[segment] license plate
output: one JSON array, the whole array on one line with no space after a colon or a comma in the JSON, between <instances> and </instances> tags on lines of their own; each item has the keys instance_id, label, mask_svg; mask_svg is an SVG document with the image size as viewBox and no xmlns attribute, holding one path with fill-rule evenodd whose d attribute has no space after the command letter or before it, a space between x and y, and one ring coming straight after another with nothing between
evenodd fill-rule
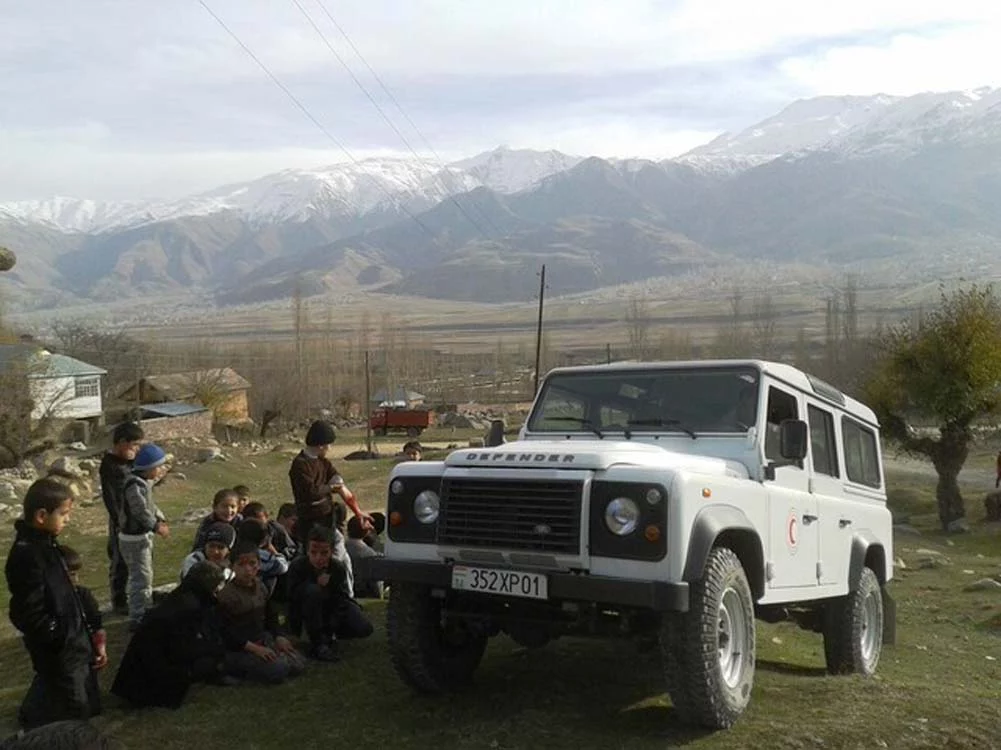
<instances>
[{"instance_id":1,"label":"license plate","mask_svg":"<svg viewBox=\"0 0 1001 750\"><path fill-rule=\"evenodd\" d=\"M507 570L454 565L452 573L452 589L537 599L548 599L548 580L545 574Z\"/></svg>"}]
</instances>

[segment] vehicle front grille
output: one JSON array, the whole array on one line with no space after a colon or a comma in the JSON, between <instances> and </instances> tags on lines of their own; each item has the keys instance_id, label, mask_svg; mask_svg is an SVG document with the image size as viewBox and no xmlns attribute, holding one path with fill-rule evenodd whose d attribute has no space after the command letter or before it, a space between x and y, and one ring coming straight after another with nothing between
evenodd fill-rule
<instances>
[{"instance_id":1,"label":"vehicle front grille","mask_svg":"<svg viewBox=\"0 0 1001 750\"><path fill-rule=\"evenodd\" d=\"M438 529L438 543L466 547L526 550L564 554L579 554L579 545L583 481L542 481L527 479L486 479L444 478L442 485L440 515Z\"/></svg>"}]
</instances>

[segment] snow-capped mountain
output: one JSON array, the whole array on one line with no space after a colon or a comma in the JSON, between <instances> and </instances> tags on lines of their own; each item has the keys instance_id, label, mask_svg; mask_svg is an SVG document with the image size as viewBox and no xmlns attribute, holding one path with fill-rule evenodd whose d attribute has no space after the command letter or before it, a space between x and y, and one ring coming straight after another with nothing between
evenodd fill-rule
<instances>
[{"instance_id":1,"label":"snow-capped mountain","mask_svg":"<svg viewBox=\"0 0 1001 750\"><path fill-rule=\"evenodd\" d=\"M148 215L149 204L144 202L125 202L100 201L62 197L47 199L0 203L0 222L9 221L39 224L66 232L92 233L142 220Z\"/></svg>"},{"instance_id":2,"label":"snow-capped mountain","mask_svg":"<svg viewBox=\"0 0 1001 750\"><path fill-rule=\"evenodd\" d=\"M574 166L582 159L555 151L542 152L502 148L447 165L409 158L374 158L310 169L290 169L247 182L228 185L175 201L163 202L104 202L81 199L58 198L49 200L0 203L0 220L40 223L62 231L89 233L159 221L232 212L256 226L313 219L358 218L377 210L423 210L451 196L484 186L503 194L518 192L548 176Z\"/></svg>"},{"instance_id":3,"label":"snow-capped mountain","mask_svg":"<svg viewBox=\"0 0 1001 750\"><path fill-rule=\"evenodd\" d=\"M910 145L926 143L936 137L953 141L985 134L996 134L1001 114L1001 89L983 88L969 91L923 93L906 97L884 95L866 96L824 96L795 102L778 113L736 134L724 133L709 143L688 152L674 160L704 171L738 172L781 157L823 150L836 150L843 153L856 153L870 149L906 148Z\"/></svg>"},{"instance_id":4,"label":"snow-capped mountain","mask_svg":"<svg viewBox=\"0 0 1001 750\"><path fill-rule=\"evenodd\" d=\"M480 185L473 177L457 169L439 167L423 161L405 159L373 158L354 163L343 163L315 169L290 169L249 182L226 186L172 203L154 207L152 211L159 220L189 216L205 216L226 211L234 211L256 224L262 224L341 216L362 216L381 206L402 205L418 202L422 208L441 201L449 195L470 190Z\"/></svg>"},{"instance_id":5,"label":"snow-capped mountain","mask_svg":"<svg viewBox=\"0 0 1001 750\"><path fill-rule=\"evenodd\" d=\"M583 157L569 155L553 150L542 152L523 149L512 149L502 146L492 151L452 163L451 167L462 170L472 176L482 185L502 194L510 194L519 192L532 186L548 176L565 171L583 161Z\"/></svg>"}]
</instances>

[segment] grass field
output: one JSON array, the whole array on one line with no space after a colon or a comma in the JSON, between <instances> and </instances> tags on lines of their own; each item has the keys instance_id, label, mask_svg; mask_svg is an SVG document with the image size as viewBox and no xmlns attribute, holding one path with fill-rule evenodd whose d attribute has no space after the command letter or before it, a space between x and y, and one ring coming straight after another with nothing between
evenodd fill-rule
<instances>
[{"instance_id":1,"label":"grass field","mask_svg":"<svg viewBox=\"0 0 1001 750\"><path fill-rule=\"evenodd\" d=\"M562 639L538 651L525 651L503 637L494 640L470 690L443 700L414 696L396 679L386 658L383 603L365 604L378 629L372 639L350 645L342 664L312 666L298 681L279 687L195 688L181 710L127 711L107 694L100 725L130 748L322 748L349 742L353 748L666 748L1001 748L1001 592L964 592L966 583L1001 572L1001 529L974 523L972 534L947 538L938 533L931 493L935 482L924 472L894 472L887 477L892 491L907 501L902 510L923 535L898 537L896 553L907 564L891 587L898 604L898 646L885 651L877 677L868 680L825 675L821 638L785 625L759 625L759 662L751 708L732 731L711 735L686 729L674 720L656 657L638 653L629 642ZM215 489L245 481L272 510L287 499L287 453L246 456L234 451L230 461L183 467L187 480L167 480L157 498L169 518L177 519L187 510L206 506ZM5 617L0 629L0 737L14 729L15 711L31 677L28 658ZM104 511L97 505L76 510L64 540L84 553L88 582L102 600L107 596L103 545ZM366 507L379 508L390 461L343 463L339 467ZM173 524L171 538L156 546L157 584L173 581L194 533L194 525ZM126 639L121 620L108 622L112 666L101 677L106 690ZM916 568L921 549L940 552L949 563L929 570ZM970 517L978 520L983 486L966 486ZM9 525L0 530L0 546L5 559L11 536ZM6 610L7 590L2 588L0 603Z\"/></svg>"}]
</instances>

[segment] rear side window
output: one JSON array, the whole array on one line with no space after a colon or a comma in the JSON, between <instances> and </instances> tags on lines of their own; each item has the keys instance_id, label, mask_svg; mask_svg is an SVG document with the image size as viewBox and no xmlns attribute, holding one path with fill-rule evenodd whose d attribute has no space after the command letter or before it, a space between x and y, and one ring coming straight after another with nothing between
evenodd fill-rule
<instances>
[{"instance_id":1,"label":"rear side window","mask_svg":"<svg viewBox=\"0 0 1001 750\"><path fill-rule=\"evenodd\" d=\"M813 469L815 473L839 477L839 471L833 415L829 412L809 404L808 415Z\"/></svg>"},{"instance_id":2,"label":"rear side window","mask_svg":"<svg viewBox=\"0 0 1001 750\"><path fill-rule=\"evenodd\" d=\"M847 417L842 417L842 431L847 478L851 481L873 487L881 487L881 474L879 465L876 435L872 430Z\"/></svg>"}]
</instances>

